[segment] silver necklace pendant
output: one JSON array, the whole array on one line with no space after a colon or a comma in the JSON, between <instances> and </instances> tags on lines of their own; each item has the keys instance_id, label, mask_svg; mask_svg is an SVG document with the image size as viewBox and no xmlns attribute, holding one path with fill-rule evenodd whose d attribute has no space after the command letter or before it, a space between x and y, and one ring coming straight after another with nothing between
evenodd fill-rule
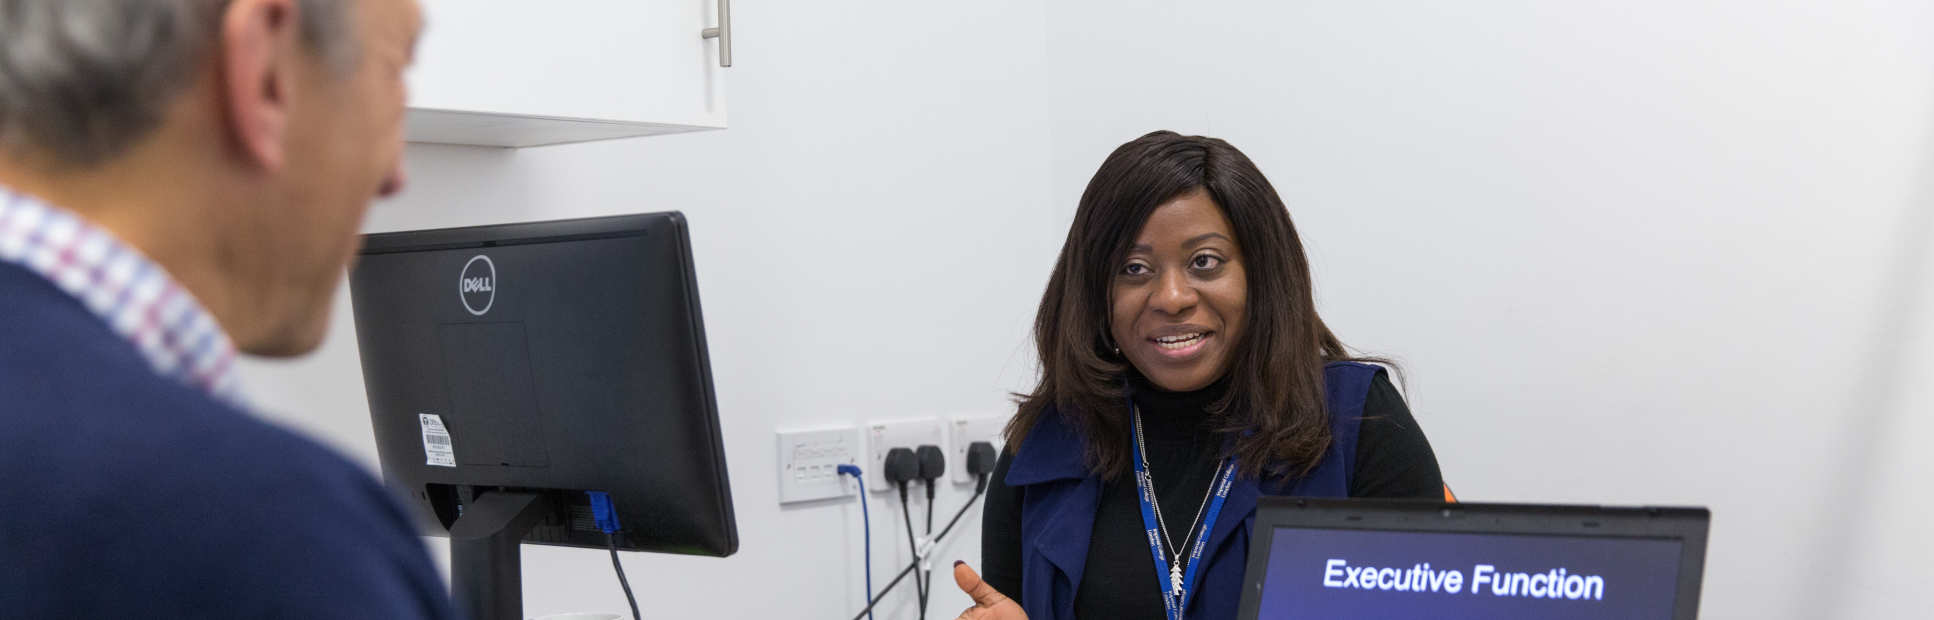
<instances>
[{"instance_id":1,"label":"silver necklace pendant","mask_svg":"<svg viewBox=\"0 0 1934 620\"><path fill-rule=\"evenodd\" d=\"M1171 562L1170 580L1172 591L1172 596L1176 597L1179 601L1183 594L1183 585L1184 583L1182 570L1178 562Z\"/></svg>"}]
</instances>

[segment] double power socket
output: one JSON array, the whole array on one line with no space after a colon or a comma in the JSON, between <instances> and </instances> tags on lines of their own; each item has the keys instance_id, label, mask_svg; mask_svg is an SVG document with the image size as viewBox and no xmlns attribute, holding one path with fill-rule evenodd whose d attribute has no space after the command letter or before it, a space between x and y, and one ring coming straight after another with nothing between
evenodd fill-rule
<instances>
[{"instance_id":1,"label":"double power socket","mask_svg":"<svg viewBox=\"0 0 1934 620\"><path fill-rule=\"evenodd\" d=\"M869 489L877 492L895 489L884 477L885 454L892 449L900 446L912 450L922 445L937 445L947 454L946 475L957 485L972 485L975 479L966 472L966 455L969 444L978 441L988 441L998 449L1002 446L1001 431L1007 420L1005 416L981 415L906 419L874 422L860 427L836 427L776 432L780 504L786 504L849 496L857 487L836 472L841 464L859 465Z\"/></svg>"}]
</instances>

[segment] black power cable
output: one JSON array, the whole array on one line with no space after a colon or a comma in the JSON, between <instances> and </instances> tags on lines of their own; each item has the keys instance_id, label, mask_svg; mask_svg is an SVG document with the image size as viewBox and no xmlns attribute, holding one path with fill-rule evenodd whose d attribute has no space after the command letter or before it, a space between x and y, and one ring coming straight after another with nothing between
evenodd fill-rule
<instances>
[{"instance_id":1,"label":"black power cable","mask_svg":"<svg viewBox=\"0 0 1934 620\"><path fill-rule=\"evenodd\" d=\"M968 448L967 471L976 478L975 492L952 517L938 535L934 536L930 544L936 545L947 536L965 515L984 495L997 458L997 453L990 442L975 442ZM920 560L916 549L914 560L870 600L864 609L854 616L853 620L865 619L894 587L919 568ZM894 460L893 451L888 452L888 470L892 469ZM912 528L907 511L903 509L903 516L907 521L910 538ZM903 505L905 501L905 487L901 486ZM888 473L889 480L893 480L894 474Z\"/></svg>"},{"instance_id":2,"label":"black power cable","mask_svg":"<svg viewBox=\"0 0 1934 620\"><path fill-rule=\"evenodd\" d=\"M641 616L634 596L617 553L616 536L622 529L616 510L607 493L599 491L586 491L591 505L595 522L599 529L606 534L608 548L616 574L630 606L634 620L641 620Z\"/></svg>"},{"instance_id":3,"label":"black power cable","mask_svg":"<svg viewBox=\"0 0 1934 620\"><path fill-rule=\"evenodd\" d=\"M936 445L920 445L915 452L919 464L919 477L924 484L927 498L925 535L931 537L933 533L933 514L938 480L945 474L945 453ZM929 568L921 579L923 596L920 601L919 619L924 620L932 592L933 571Z\"/></svg>"},{"instance_id":4,"label":"black power cable","mask_svg":"<svg viewBox=\"0 0 1934 620\"><path fill-rule=\"evenodd\" d=\"M884 459L883 465L885 479L894 484L899 493L909 550L913 558L915 569L919 564L919 547L915 539L914 528L911 521L908 493L908 486L911 481L919 478L922 472L919 459L912 450L905 448L894 448L889 450ZM927 595L927 591L917 573L914 582L917 592L917 601L924 612Z\"/></svg>"},{"instance_id":5,"label":"black power cable","mask_svg":"<svg viewBox=\"0 0 1934 620\"><path fill-rule=\"evenodd\" d=\"M936 544L947 536L955 526L974 505L976 501L984 496L987 474L979 474L979 480L975 494L956 513L934 539ZM878 603L883 600L891 590L909 574L917 570L920 564L917 556L912 563L882 589L866 607L855 616L853 620L860 620L873 610Z\"/></svg>"},{"instance_id":6,"label":"black power cable","mask_svg":"<svg viewBox=\"0 0 1934 620\"><path fill-rule=\"evenodd\" d=\"M903 519L906 525L906 535L913 558L913 565L916 569L920 566L919 548L914 536L914 528L911 522L905 483L901 483L900 487ZM923 583L921 575L916 575L914 582L917 593L917 601L921 608L921 618L924 620L924 610L928 593Z\"/></svg>"},{"instance_id":7,"label":"black power cable","mask_svg":"<svg viewBox=\"0 0 1934 620\"><path fill-rule=\"evenodd\" d=\"M915 571L918 567L918 562L916 561L903 570L876 595L860 613L855 616L854 620L859 620L868 616L891 589L903 580L906 576Z\"/></svg>"},{"instance_id":8,"label":"black power cable","mask_svg":"<svg viewBox=\"0 0 1934 620\"><path fill-rule=\"evenodd\" d=\"M607 533L607 544L617 576L631 609L634 620L641 620L641 616L634 596L620 562L615 541L615 534Z\"/></svg>"}]
</instances>

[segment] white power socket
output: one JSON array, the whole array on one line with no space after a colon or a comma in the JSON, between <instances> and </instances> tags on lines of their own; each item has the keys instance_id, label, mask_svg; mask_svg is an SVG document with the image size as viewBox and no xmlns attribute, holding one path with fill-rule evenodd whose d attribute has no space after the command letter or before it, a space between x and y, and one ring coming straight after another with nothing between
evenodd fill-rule
<instances>
[{"instance_id":1,"label":"white power socket","mask_svg":"<svg viewBox=\"0 0 1934 620\"><path fill-rule=\"evenodd\" d=\"M867 462L864 473L869 482L869 487L877 492L897 488L886 480L884 463L886 454L891 448L902 447L915 451L919 445L934 445L940 447L944 454L947 450L942 422L937 418L874 422L867 427ZM954 467L954 463L948 463L949 470Z\"/></svg>"},{"instance_id":2,"label":"white power socket","mask_svg":"<svg viewBox=\"0 0 1934 620\"><path fill-rule=\"evenodd\" d=\"M852 493L858 487L843 480L837 472L837 465L858 463L860 439L854 427L800 431L781 431L777 433L777 455L779 482L779 500L781 504L841 497ZM864 473L868 476L877 476L871 471Z\"/></svg>"},{"instance_id":3,"label":"white power socket","mask_svg":"<svg viewBox=\"0 0 1934 620\"><path fill-rule=\"evenodd\" d=\"M954 483L959 485L972 484L976 479L966 470L967 455L970 444L977 441L986 441L992 444L997 455L1005 443L1000 434L1008 420L1007 416L965 416L953 418L950 425L952 450L950 452L948 468Z\"/></svg>"}]
</instances>

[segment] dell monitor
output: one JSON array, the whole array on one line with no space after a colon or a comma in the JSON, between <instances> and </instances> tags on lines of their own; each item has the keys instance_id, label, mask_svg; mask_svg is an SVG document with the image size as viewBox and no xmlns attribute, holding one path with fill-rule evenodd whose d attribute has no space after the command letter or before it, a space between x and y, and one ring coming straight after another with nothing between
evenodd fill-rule
<instances>
[{"instance_id":1,"label":"dell monitor","mask_svg":"<svg viewBox=\"0 0 1934 620\"><path fill-rule=\"evenodd\" d=\"M519 543L715 556L730 556L739 546L685 218L676 212L369 235L349 281L370 413L384 480L410 503L428 533L451 537L452 592L457 603L479 619L522 618ZM589 491L607 496L622 529L608 536L595 517Z\"/></svg>"}]
</instances>

